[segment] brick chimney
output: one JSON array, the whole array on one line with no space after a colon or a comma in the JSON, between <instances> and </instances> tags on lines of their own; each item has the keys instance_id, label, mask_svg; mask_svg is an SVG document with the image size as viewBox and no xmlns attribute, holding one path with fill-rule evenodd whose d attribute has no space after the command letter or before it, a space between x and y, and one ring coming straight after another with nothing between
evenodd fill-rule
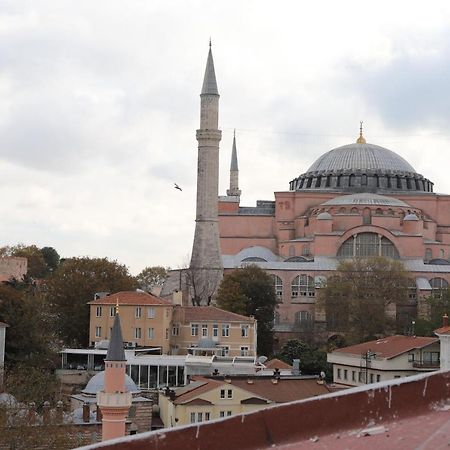
<instances>
[{"instance_id":1,"label":"brick chimney","mask_svg":"<svg viewBox=\"0 0 450 450\"><path fill-rule=\"evenodd\" d=\"M448 315L446 312L443 316L442 321L442 326L444 327L448 327L449 325L449 320Z\"/></svg>"}]
</instances>

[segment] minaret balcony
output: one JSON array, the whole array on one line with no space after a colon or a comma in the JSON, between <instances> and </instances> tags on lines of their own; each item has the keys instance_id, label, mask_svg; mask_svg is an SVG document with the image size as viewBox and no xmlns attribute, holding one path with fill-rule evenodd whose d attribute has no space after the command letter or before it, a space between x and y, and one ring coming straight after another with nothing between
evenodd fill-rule
<instances>
[{"instance_id":1,"label":"minaret balcony","mask_svg":"<svg viewBox=\"0 0 450 450\"><path fill-rule=\"evenodd\" d=\"M132 396L131 392L127 392L121 393L118 392L114 393L107 393L103 391L99 391L97 394L97 405L101 408L105 407L108 408L127 408L131 406L132 402Z\"/></svg>"}]
</instances>

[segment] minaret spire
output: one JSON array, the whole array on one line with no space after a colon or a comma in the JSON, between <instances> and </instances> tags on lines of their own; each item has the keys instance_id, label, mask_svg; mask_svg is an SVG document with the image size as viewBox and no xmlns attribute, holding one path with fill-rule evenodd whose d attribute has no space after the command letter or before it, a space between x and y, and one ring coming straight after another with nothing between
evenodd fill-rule
<instances>
[{"instance_id":1,"label":"minaret spire","mask_svg":"<svg viewBox=\"0 0 450 450\"><path fill-rule=\"evenodd\" d=\"M365 138L363 136L363 121L360 121L360 134L356 142L360 144L365 144L366 142Z\"/></svg>"},{"instance_id":2,"label":"minaret spire","mask_svg":"<svg viewBox=\"0 0 450 450\"><path fill-rule=\"evenodd\" d=\"M211 46L210 42L204 78L200 97L201 101L200 127L197 131L198 151L197 186L196 222L192 254L189 271L187 272L192 300L195 305L206 305L210 303L219 286L223 271L220 249L218 221L218 187L219 165L219 143L221 139L221 132L218 128L219 98Z\"/></svg>"},{"instance_id":3,"label":"minaret spire","mask_svg":"<svg viewBox=\"0 0 450 450\"><path fill-rule=\"evenodd\" d=\"M236 131L234 130L232 150L230 169L230 187L227 191L227 196L233 196L240 197L241 193L241 190L239 190L239 174L237 154L236 141Z\"/></svg>"},{"instance_id":4,"label":"minaret spire","mask_svg":"<svg viewBox=\"0 0 450 450\"><path fill-rule=\"evenodd\" d=\"M125 436L125 425L128 412L132 402L132 396L131 392L126 392L125 383L125 378L126 360L124 351L119 312L117 303L116 312L112 329L110 342L105 360L104 390L97 392L97 404L102 413L102 441Z\"/></svg>"}]
</instances>

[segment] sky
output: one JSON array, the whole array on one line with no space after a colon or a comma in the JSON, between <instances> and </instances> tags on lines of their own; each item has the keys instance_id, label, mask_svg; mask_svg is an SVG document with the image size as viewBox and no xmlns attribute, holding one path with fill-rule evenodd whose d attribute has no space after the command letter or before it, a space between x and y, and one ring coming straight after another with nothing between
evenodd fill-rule
<instances>
[{"instance_id":1,"label":"sky","mask_svg":"<svg viewBox=\"0 0 450 450\"><path fill-rule=\"evenodd\" d=\"M162 265L177 268L188 264L193 238L195 214L197 146L195 131L199 125L200 95L210 36L220 97L220 192L223 196L228 185L233 129L236 129L242 206L253 206L257 199L273 200L275 191L289 190L289 181L304 172L322 153L356 140L362 119L366 141L389 148L402 156L420 173L435 183L435 192L450 193L450 6L448 1L313 1L301 1L121 0L0 0L0 246L20 243L54 247L62 257L81 256L106 257L126 265L134 275L147 266ZM184 190L174 190L174 182Z\"/></svg>"}]
</instances>

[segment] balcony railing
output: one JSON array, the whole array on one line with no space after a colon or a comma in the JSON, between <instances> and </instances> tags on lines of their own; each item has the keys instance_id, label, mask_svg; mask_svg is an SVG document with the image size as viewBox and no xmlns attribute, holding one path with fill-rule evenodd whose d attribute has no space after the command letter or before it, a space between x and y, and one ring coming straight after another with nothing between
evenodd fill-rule
<instances>
[{"instance_id":1,"label":"balcony railing","mask_svg":"<svg viewBox=\"0 0 450 450\"><path fill-rule=\"evenodd\" d=\"M413 361L413 363L412 364L414 368L429 369L436 369L440 367L440 362L439 360L437 361Z\"/></svg>"}]
</instances>

